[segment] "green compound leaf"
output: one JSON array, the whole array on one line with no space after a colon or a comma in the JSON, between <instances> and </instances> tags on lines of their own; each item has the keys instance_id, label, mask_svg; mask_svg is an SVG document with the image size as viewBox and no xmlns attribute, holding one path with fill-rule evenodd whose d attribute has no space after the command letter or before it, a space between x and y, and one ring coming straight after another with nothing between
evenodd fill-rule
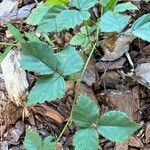
<instances>
[{"instance_id":1,"label":"green compound leaf","mask_svg":"<svg viewBox=\"0 0 150 150\"><path fill-rule=\"evenodd\" d=\"M29 71L32 71L44 76L39 79L29 94L27 104L31 104L42 103L46 101L50 101L62 98L64 95L66 90L65 83L65 82L62 76L70 75L77 72L81 70L83 65L83 61L78 52L73 47L69 47L65 49L58 53L54 53L53 51L46 43L42 42L38 42L30 41L32 42L21 43L22 47L21 64L23 68ZM61 75L54 74L55 71ZM48 76L45 75L50 75Z\"/></svg>"},{"instance_id":2,"label":"green compound leaf","mask_svg":"<svg viewBox=\"0 0 150 150\"><path fill-rule=\"evenodd\" d=\"M82 30L78 33L71 39L70 44L73 45L79 45L83 47L84 48L88 46L91 42L92 41L94 40L93 36L91 34L95 31L95 27L91 27L87 26L87 27L84 26L80 29Z\"/></svg>"},{"instance_id":3,"label":"green compound leaf","mask_svg":"<svg viewBox=\"0 0 150 150\"><path fill-rule=\"evenodd\" d=\"M36 31L39 32L56 32L60 31L60 27L57 22L57 18L60 13L64 10L67 9L63 6L56 6L58 5L54 6L49 9L48 10L44 15L42 18ZM66 19L67 18L62 18L65 19L64 24L66 20Z\"/></svg>"},{"instance_id":4,"label":"green compound leaf","mask_svg":"<svg viewBox=\"0 0 150 150\"><path fill-rule=\"evenodd\" d=\"M70 1L68 0L46 0L47 5L48 4L55 5L61 5L66 4Z\"/></svg>"},{"instance_id":5,"label":"green compound leaf","mask_svg":"<svg viewBox=\"0 0 150 150\"><path fill-rule=\"evenodd\" d=\"M105 137L112 141L119 142L121 142L127 140L136 130L140 128L140 125L132 121L125 113L118 111L111 111L106 113L102 116L100 118L98 121L98 129L99 133L103 135Z\"/></svg>"},{"instance_id":6,"label":"green compound leaf","mask_svg":"<svg viewBox=\"0 0 150 150\"><path fill-rule=\"evenodd\" d=\"M73 145L75 146L75 150L97 150L98 148L99 143L98 136L95 130L93 129L88 128L86 129L80 129L77 131L76 132L73 139Z\"/></svg>"},{"instance_id":7,"label":"green compound leaf","mask_svg":"<svg viewBox=\"0 0 150 150\"><path fill-rule=\"evenodd\" d=\"M134 22L131 28L133 34L138 37L149 42L150 42L150 13L144 15Z\"/></svg>"},{"instance_id":8,"label":"green compound leaf","mask_svg":"<svg viewBox=\"0 0 150 150\"><path fill-rule=\"evenodd\" d=\"M32 105L38 103L42 103L46 101L50 101L55 100L58 98L60 99L61 98L65 95L66 87L65 88L65 83L64 79L60 76L56 74L55 74L51 76L43 76L40 78L38 80L35 85L30 92L30 93L28 97L27 104Z\"/></svg>"},{"instance_id":9,"label":"green compound leaf","mask_svg":"<svg viewBox=\"0 0 150 150\"><path fill-rule=\"evenodd\" d=\"M32 71L38 73L42 75L46 75L51 74L56 70L57 61L54 53L53 52L46 43L42 42L26 42L21 44L22 46L22 50L21 61L20 61L23 68L29 71Z\"/></svg>"},{"instance_id":10,"label":"green compound leaf","mask_svg":"<svg viewBox=\"0 0 150 150\"><path fill-rule=\"evenodd\" d=\"M16 27L9 23L6 24L6 25L8 29L12 34L17 41L21 42L25 42L25 41L22 37L21 33L19 31Z\"/></svg>"},{"instance_id":11,"label":"green compound leaf","mask_svg":"<svg viewBox=\"0 0 150 150\"><path fill-rule=\"evenodd\" d=\"M73 113L73 121L80 127L90 127L94 122L95 124L95 122L99 115L99 109L95 102L88 97L84 95L80 95L74 108Z\"/></svg>"},{"instance_id":12,"label":"green compound leaf","mask_svg":"<svg viewBox=\"0 0 150 150\"><path fill-rule=\"evenodd\" d=\"M56 54L58 55L56 55L58 60L59 61L58 66L57 68L59 73L62 75L67 76L65 75L70 75L77 72L81 70L84 63L83 64L83 60L80 55L78 51L75 51L77 50L73 47L70 47L66 48L62 51Z\"/></svg>"},{"instance_id":13,"label":"green compound leaf","mask_svg":"<svg viewBox=\"0 0 150 150\"><path fill-rule=\"evenodd\" d=\"M46 5L41 5L43 6L39 6L40 11L44 10L43 11L41 14L39 13L38 9L35 9L27 21L28 24L37 25L38 25L36 32L58 32L63 30L66 29L74 28L76 26L81 24L84 20L88 20L90 17L90 13L87 11L69 10L65 7L62 5L56 5L49 7ZM38 15L39 17L37 22L34 22L35 18L35 14L37 18Z\"/></svg>"},{"instance_id":14,"label":"green compound leaf","mask_svg":"<svg viewBox=\"0 0 150 150\"><path fill-rule=\"evenodd\" d=\"M99 26L102 32L118 32L118 33L120 32L125 28L129 21L131 17L129 16L124 15L116 13L112 11L109 11L107 12L103 15L99 24Z\"/></svg>"},{"instance_id":15,"label":"green compound leaf","mask_svg":"<svg viewBox=\"0 0 150 150\"><path fill-rule=\"evenodd\" d=\"M90 17L90 13L86 11L70 10L65 10L61 12L58 16L56 22L57 22L58 30L59 31L66 29L74 28L76 26L81 24L84 20L88 20Z\"/></svg>"},{"instance_id":16,"label":"green compound leaf","mask_svg":"<svg viewBox=\"0 0 150 150\"><path fill-rule=\"evenodd\" d=\"M42 150L57 150L57 146L56 142L53 142L53 140L52 136L49 136L45 138L43 142L43 145Z\"/></svg>"},{"instance_id":17,"label":"green compound leaf","mask_svg":"<svg viewBox=\"0 0 150 150\"><path fill-rule=\"evenodd\" d=\"M35 131L31 131L27 130L26 133L25 137L24 144L23 144L25 149L28 150L54 150L58 149L56 147L56 142L53 142L53 137L51 136L46 137L43 142L42 139L40 135L36 132Z\"/></svg>"},{"instance_id":18,"label":"green compound leaf","mask_svg":"<svg viewBox=\"0 0 150 150\"><path fill-rule=\"evenodd\" d=\"M94 6L96 5L97 1L98 0L72 0L71 3L71 5L79 9L80 10L85 11L89 11L87 10Z\"/></svg>"},{"instance_id":19,"label":"green compound leaf","mask_svg":"<svg viewBox=\"0 0 150 150\"><path fill-rule=\"evenodd\" d=\"M119 4L114 7L114 12L125 12L127 10L138 10L138 7L130 2L126 2L126 3Z\"/></svg>"},{"instance_id":20,"label":"green compound leaf","mask_svg":"<svg viewBox=\"0 0 150 150\"><path fill-rule=\"evenodd\" d=\"M40 135L36 132L27 130L26 133L25 139L23 144L25 149L28 150L42 150L42 139Z\"/></svg>"},{"instance_id":21,"label":"green compound leaf","mask_svg":"<svg viewBox=\"0 0 150 150\"><path fill-rule=\"evenodd\" d=\"M43 17L48 11L52 6L50 5L48 5L41 3L40 4L39 3L35 9L33 9L33 10L29 17L28 17L26 21L28 23L26 24L34 25L38 25L41 21Z\"/></svg>"}]
</instances>

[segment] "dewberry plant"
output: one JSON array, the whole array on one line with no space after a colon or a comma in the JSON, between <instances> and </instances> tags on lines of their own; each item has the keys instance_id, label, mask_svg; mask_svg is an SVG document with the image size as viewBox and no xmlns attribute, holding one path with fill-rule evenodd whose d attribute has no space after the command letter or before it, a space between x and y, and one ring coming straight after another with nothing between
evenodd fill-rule
<instances>
[{"instance_id":1,"label":"dewberry plant","mask_svg":"<svg viewBox=\"0 0 150 150\"><path fill-rule=\"evenodd\" d=\"M25 70L33 72L38 75L38 79L28 95L26 103L27 106L34 105L38 103L43 103L46 101L51 101L61 99L65 95L66 89L65 81L69 79L71 75L75 76L77 72L80 72L80 77L76 78L76 89L73 103L70 115L65 126L56 140L50 136L43 140L39 134L34 131L26 131L24 146L27 150L50 150L57 149L57 143L61 138L66 128L72 121L77 125L78 129L75 134L73 140L73 144L76 150L97 150L99 147L99 134L107 138L112 141L121 142L128 139L136 130L140 128L140 125L132 121L125 113L118 111L110 111L100 117L100 111L96 103L88 97L79 92L81 82L89 62L98 43L100 34L106 32L115 32L118 34L123 34L126 30L135 36L147 41L150 42L150 14L143 15L127 28L128 23L132 18L124 12L127 10L134 11L140 9L130 2L118 4L118 0L47 0L43 3L39 3L36 8L32 11L31 15L27 18L26 23L30 25L35 25L37 27L34 33L25 33L23 38L20 32L11 23L6 25L18 42L17 46L21 49L21 59L20 61L21 65ZM53 47L55 46L49 34L52 33L64 32L67 30L73 29L77 26L80 26L80 31L73 37L68 45L57 52L56 53ZM91 18L90 10L95 6L99 7L97 19L95 20ZM88 48L90 51L88 58L85 62L82 57ZM42 41L34 34L39 33L44 37ZM80 49L78 52L75 48L80 45ZM4 58L6 54L2 54Z\"/></svg>"}]
</instances>

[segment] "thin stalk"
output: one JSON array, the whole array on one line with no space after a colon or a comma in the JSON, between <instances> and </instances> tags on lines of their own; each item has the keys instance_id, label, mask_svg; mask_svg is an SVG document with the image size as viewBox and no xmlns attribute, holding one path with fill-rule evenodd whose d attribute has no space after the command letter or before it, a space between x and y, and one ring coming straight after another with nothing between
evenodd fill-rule
<instances>
[{"instance_id":1,"label":"thin stalk","mask_svg":"<svg viewBox=\"0 0 150 150\"><path fill-rule=\"evenodd\" d=\"M0 41L0 45L9 46L17 46L18 44L11 43L1 42Z\"/></svg>"},{"instance_id":2,"label":"thin stalk","mask_svg":"<svg viewBox=\"0 0 150 150\"><path fill-rule=\"evenodd\" d=\"M86 31L89 43L91 42L90 39L90 37L88 36L90 36L88 31L88 27L86 22L84 22L84 24Z\"/></svg>"},{"instance_id":3,"label":"thin stalk","mask_svg":"<svg viewBox=\"0 0 150 150\"><path fill-rule=\"evenodd\" d=\"M47 33L43 33L43 36L48 43L53 47L55 46L51 40L50 39Z\"/></svg>"},{"instance_id":4,"label":"thin stalk","mask_svg":"<svg viewBox=\"0 0 150 150\"><path fill-rule=\"evenodd\" d=\"M96 39L95 43L94 43L91 51L87 60L81 73L81 77L80 80L77 81L76 88L75 96L73 102L70 115L68 119L66 124L65 125L58 138L57 139L57 143L59 141L66 129L69 124L72 120L72 116L75 104L79 93L80 87L81 82L84 76L84 74L86 70L92 56L98 41L99 30L97 27L97 32Z\"/></svg>"}]
</instances>

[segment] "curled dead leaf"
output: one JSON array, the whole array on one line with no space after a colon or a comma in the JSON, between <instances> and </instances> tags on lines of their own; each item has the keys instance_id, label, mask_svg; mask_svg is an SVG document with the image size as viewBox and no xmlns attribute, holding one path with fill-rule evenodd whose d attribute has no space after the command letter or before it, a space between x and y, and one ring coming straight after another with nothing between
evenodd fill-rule
<instances>
[{"instance_id":1,"label":"curled dead leaf","mask_svg":"<svg viewBox=\"0 0 150 150\"><path fill-rule=\"evenodd\" d=\"M104 56L100 59L103 61L113 61L118 59L119 58L125 53L129 51L129 45L134 39L134 37L130 31L126 31L125 33L120 35L116 35L116 33L112 33L108 34L108 37L102 41L102 42L101 46L104 52Z\"/></svg>"},{"instance_id":2,"label":"curled dead leaf","mask_svg":"<svg viewBox=\"0 0 150 150\"><path fill-rule=\"evenodd\" d=\"M58 111L51 107L44 104L42 104L34 106L33 110L35 110L33 111L44 116L48 117L52 119L58 123L62 123L64 120L65 119Z\"/></svg>"}]
</instances>

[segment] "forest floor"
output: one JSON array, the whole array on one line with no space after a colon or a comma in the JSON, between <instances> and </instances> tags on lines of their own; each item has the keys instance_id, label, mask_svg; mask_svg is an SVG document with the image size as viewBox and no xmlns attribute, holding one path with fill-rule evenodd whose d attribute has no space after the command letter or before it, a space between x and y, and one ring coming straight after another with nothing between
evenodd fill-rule
<instances>
[{"instance_id":1,"label":"forest floor","mask_svg":"<svg viewBox=\"0 0 150 150\"><path fill-rule=\"evenodd\" d=\"M150 82L150 44L140 39L136 38L130 45L130 49L128 54L129 58L125 55L114 61L101 61L101 57L103 54L102 50L99 46L95 51L94 55L86 71L81 85L80 90L97 101L100 107L101 113L102 114L112 109L124 111L135 121L142 124L142 127L127 141L123 143L117 144L108 140L101 136L100 145L103 150L150 150L150 88L148 84L142 82L140 77L138 75L138 71L143 73L148 72ZM67 90L65 97L59 101L47 102L35 106L30 109L25 117L23 117L23 112L27 110L22 106L18 106L11 101L8 95L8 92L6 87L2 70L0 69L0 131L1 145L0 150L23 150L23 142L26 128L31 129L39 132L44 138L50 134L56 137L59 135L66 122L70 112L73 100L75 88L75 83L70 82L66 82ZM5 22L10 22L16 25L21 32L30 31L34 31L36 27L27 25L24 21L31 12L31 10L37 5L29 0L24 1L13 4L9 11L7 6L6 8L0 6L0 13L3 13L1 9L5 9L8 11L8 15L0 18L0 42L5 42L7 43L16 42L12 35L5 26ZM76 125L70 124L64 133L59 143L59 149L69 150L73 149L72 142L73 135L76 130ZM68 43L73 36L71 32L66 32L64 33L59 33L54 35L54 42L57 47L62 47ZM150 12L150 2L135 2L140 6L140 11L133 13L132 16L136 18L142 15ZM30 88L31 89L37 78L35 74L27 72L26 73ZM3 53L5 46L0 45L0 52ZM15 46L12 49L17 52L18 50ZM108 41L112 39L110 34ZM138 67L143 64L147 64L145 66ZM15 8L16 4L19 8Z\"/></svg>"}]
</instances>

